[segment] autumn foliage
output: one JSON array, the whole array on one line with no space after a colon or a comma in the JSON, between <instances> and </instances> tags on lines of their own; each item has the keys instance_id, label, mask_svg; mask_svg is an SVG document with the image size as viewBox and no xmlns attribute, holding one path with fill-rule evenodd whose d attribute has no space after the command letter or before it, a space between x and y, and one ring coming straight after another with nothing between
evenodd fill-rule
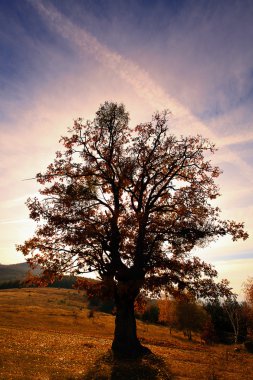
<instances>
[{"instance_id":1,"label":"autumn foliage","mask_svg":"<svg viewBox=\"0 0 253 380\"><path fill-rule=\"evenodd\" d=\"M247 316L248 326L248 334L252 342L253 342L253 278L251 277L245 282L244 287L244 288L246 299L245 308L245 312ZM253 347L252 350L253 352Z\"/></svg>"},{"instance_id":2,"label":"autumn foliage","mask_svg":"<svg viewBox=\"0 0 253 380\"><path fill-rule=\"evenodd\" d=\"M193 248L206 245L221 236L230 235L235 240L248 237L243 228L243 224L219 219L220 210L212 202L220 193L215 182L221 171L209 161L210 154L215 152L215 146L202 136L177 137L170 133L167 112L155 114L151 122L140 124L133 128L129 127L129 116L123 105L106 102L99 108L93 121L76 120L68 135L61 139L63 150L57 152L54 162L48 166L46 172L37 174L36 178L41 187L40 196L26 201L31 217L37 224L35 235L18 248L27 258L32 267L39 265L43 272L42 277L48 280L66 273L81 274L95 272L112 293L117 307L115 336L113 346L115 352L137 353L143 350L137 338L134 314L134 302L141 289L157 294L164 290L175 296L187 290L194 296L213 298L230 293L227 282L215 283L217 272L212 266L191 255Z\"/></svg>"}]
</instances>

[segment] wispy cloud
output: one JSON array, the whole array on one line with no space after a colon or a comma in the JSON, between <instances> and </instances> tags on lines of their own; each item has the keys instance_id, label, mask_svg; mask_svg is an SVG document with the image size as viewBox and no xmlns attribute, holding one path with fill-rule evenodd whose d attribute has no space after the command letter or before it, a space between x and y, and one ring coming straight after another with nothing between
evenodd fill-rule
<instances>
[{"instance_id":1,"label":"wispy cloud","mask_svg":"<svg viewBox=\"0 0 253 380\"><path fill-rule=\"evenodd\" d=\"M85 53L89 52L95 59L113 71L132 86L138 95L151 105L154 109L161 110L169 107L173 114L172 123L177 131L192 133L200 133L214 141L217 141L217 135L205 124L201 120L194 116L190 110L179 102L177 99L171 96L151 78L147 72L130 60L126 59L102 44L93 36L84 29L72 24L66 17L49 4L45 5L41 2L30 2L46 20L50 25L50 27L55 29L63 37L70 41ZM245 171L247 175L252 174L252 168L248 165L232 151L224 150L219 157L223 159L228 159L233 161L239 169ZM219 145L231 145L231 140L224 138ZM249 180L253 183L253 178Z\"/></svg>"},{"instance_id":2,"label":"wispy cloud","mask_svg":"<svg viewBox=\"0 0 253 380\"><path fill-rule=\"evenodd\" d=\"M181 126L183 119L185 122L181 128L184 129L187 123L189 131L194 124L194 129L204 134L212 135L206 126L199 120L184 106L175 98L171 96L151 78L148 72L130 60L125 58L102 44L93 36L84 29L72 24L64 15L59 12L50 4L45 5L41 2L30 2L53 28L63 37L70 41L85 53L89 52L97 61L109 68L135 89L136 93L152 106L154 110L161 110L169 107L172 111L174 116L174 121L180 118Z\"/></svg>"},{"instance_id":3,"label":"wispy cloud","mask_svg":"<svg viewBox=\"0 0 253 380\"><path fill-rule=\"evenodd\" d=\"M247 133L240 134L230 135L232 136L220 137L219 140L219 147L226 146L237 144L252 142L253 140L253 132L245 132Z\"/></svg>"}]
</instances>

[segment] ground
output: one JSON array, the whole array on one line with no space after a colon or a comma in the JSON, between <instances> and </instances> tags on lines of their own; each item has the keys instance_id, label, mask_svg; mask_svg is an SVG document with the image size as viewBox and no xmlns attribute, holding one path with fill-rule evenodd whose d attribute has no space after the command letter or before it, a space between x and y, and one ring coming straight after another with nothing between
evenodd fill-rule
<instances>
[{"instance_id":1,"label":"ground","mask_svg":"<svg viewBox=\"0 0 253 380\"><path fill-rule=\"evenodd\" d=\"M94 318L90 319L84 293L74 290L52 289L33 289L0 290L0 380L18 379L23 380L108 380L159 380L172 379L181 380L185 379L228 380L248 380L253 379L253 355L248 353L240 346L239 352L235 352L233 346L216 345L208 346L202 344L196 335L193 342L188 342L182 333L174 332L171 337L166 327L150 325L138 322L138 334L143 344L150 348L153 354L137 361L114 361L110 351L114 326L114 317L106 314L95 312Z\"/></svg>"}]
</instances>

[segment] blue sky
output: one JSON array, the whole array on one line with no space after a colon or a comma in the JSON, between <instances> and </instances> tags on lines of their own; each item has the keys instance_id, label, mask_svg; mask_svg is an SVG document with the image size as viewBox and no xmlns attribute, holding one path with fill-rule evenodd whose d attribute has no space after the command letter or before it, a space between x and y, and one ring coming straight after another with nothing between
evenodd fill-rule
<instances>
[{"instance_id":1,"label":"blue sky","mask_svg":"<svg viewBox=\"0 0 253 380\"><path fill-rule=\"evenodd\" d=\"M252 219L253 183L253 110L253 23L253 1L228 0L197 1L185 0L143 1L41 0L0 0L0 137L1 141L0 160L1 181L0 186L0 263L10 263L24 261L23 257L15 251L15 245L31 235L34 227L28 216L24 202L28 196L33 196L38 189L34 181L21 181L43 170L52 160L60 138L77 117L92 119L99 105L106 100L123 102L130 113L132 123L148 121L156 110L168 109L172 111L171 128L174 133L186 135L200 133L215 142L219 150L213 159L224 171L219 180L222 196L218 202L223 211L223 217L245 222L250 238L245 242L232 243L229 239L224 239L197 254L215 264L222 277L227 277L239 294L242 282L252 275L253 263Z\"/></svg>"}]
</instances>

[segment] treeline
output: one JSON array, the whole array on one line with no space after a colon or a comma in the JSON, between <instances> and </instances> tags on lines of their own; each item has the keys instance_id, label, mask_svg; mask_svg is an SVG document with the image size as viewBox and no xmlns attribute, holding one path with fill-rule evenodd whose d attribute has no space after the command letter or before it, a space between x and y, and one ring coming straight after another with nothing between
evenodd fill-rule
<instances>
[{"instance_id":1,"label":"treeline","mask_svg":"<svg viewBox=\"0 0 253 380\"><path fill-rule=\"evenodd\" d=\"M210 303L202 303L191 300L177 300L170 298L154 300L147 299L141 306L136 305L136 317L146 323L161 324L168 327L168 333L172 333L173 330L182 331L187 338L191 340L194 333L198 334L204 342L208 344L219 343L231 344L232 343L243 343L246 339L248 330L251 325L251 321L248 315L248 309L246 303L228 302L222 302L218 301ZM91 310L114 314L114 304L112 300L104 300L98 297L94 297L88 300L88 306Z\"/></svg>"},{"instance_id":2,"label":"treeline","mask_svg":"<svg viewBox=\"0 0 253 380\"><path fill-rule=\"evenodd\" d=\"M248 351L253 352L253 281L252 286L251 302L248 297L245 302L239 302L235 299L217 300L214 302L198 302L193 299L176 300L172 298L168 298L147 302L145 309L141 312L137 311L137 316L145 322L161 324L168 327L168 333L172 334L173 330L182 331L189 340L192 340L193 334L198 334L202 341L207 344L221 343L225 344L244 343Z\"/></svg>"},{"instance_id":3,"label":"treeline","mask_svg":"<svg viewBox=\"0 0 253 380\"><path fill-rule=\"evenodd\" d=\"M60 288L71 289L73 288L76 282L77 278L73 276L65 276L60 280L56 280L51 284L48 285L48 287L56 288ZM7 289L22 288L27 287L27 285L25 281L21 280L11 280L7 281L4 281L0 282L0 289Z\"/></svg>"},{"instance_id":4,"label":"treeline","mask_svg":"<svg viewBox=\"0 0 253 380\"><path fill-rule=\"evenodd\" d=\"M19 288L23 287L23 282L19 280L7 280L9 281L4 281L0 282L0 289L8 289Z\"/></svg>"},{"instance_id":5,"label":"treeline","mask_svg":"<svg viewBox=\"0 0 253 380\"><path fill-rule=\"evenodd\" d=\"M136 305L136 317L144 322L156 324L161 324L168 327L168 333L172 334L173 330L182 331L188 340L192 340L193 334L197 334L205 344L221 343L226 344L241 343L246 342L245 345L249 351L253 350L253 280L252 282L252 288L251 301L248 296L246 302L239 302L235 299L217 300L214 302L199 302L191 298L180 300L169 298L153 300L147 299ZM93 297L88 300L88 306L93 312L98 311L114 314L114 305L112 300L104 300L98 297Z\"/></svg>"},{"instance_id":6,"label":"treeline","mask_svg":"<svg viewBox=\"0 0 253 380\"><path fill-rule=\"evenodd\" d=\"M229 344L234 343L241 343L245 341L250 323L247 312L246 304L232 300L220 301L205 303L197 302L193 300L184 300L165 299L157 301L157 306L159 314L158 318L158 322L168 326L170 333L174 329L183 331L190 341L193 333L198 333L203 342L208 344L219 343Z\"/></svg>"}]
</instances>

